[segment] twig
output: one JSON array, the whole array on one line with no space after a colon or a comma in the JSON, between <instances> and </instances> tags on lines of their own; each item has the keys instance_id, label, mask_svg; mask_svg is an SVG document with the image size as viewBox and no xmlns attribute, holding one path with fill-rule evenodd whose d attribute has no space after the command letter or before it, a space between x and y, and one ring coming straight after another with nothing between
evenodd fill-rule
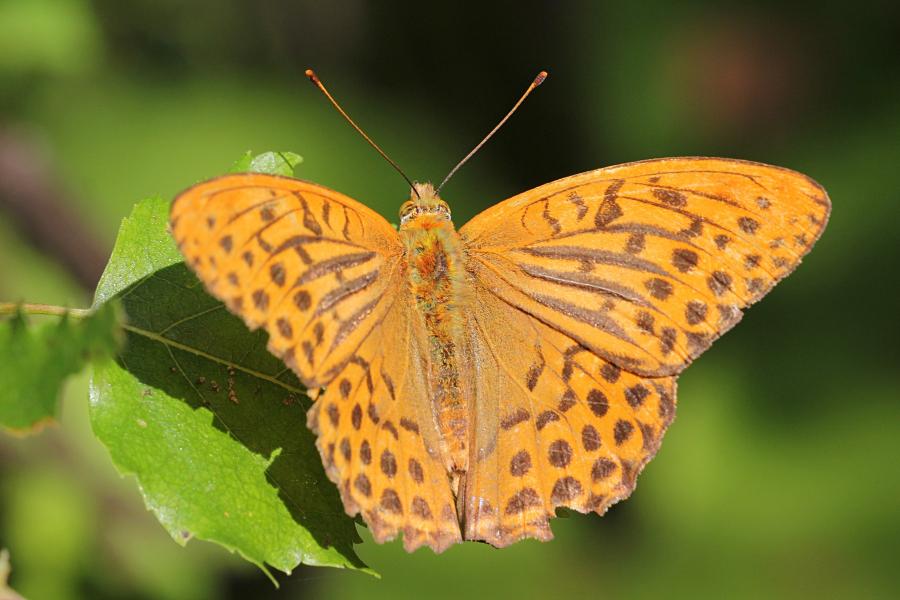
<instances>
[{"instance_id":1,"label":"twig","mask_svg":"<svg viewBox=\"0 0 900 600\"><path fill-rule=\"evenodd\" d=\"M54 305L27 303L18 303L0 302L0 316L16 314L18 312L35 315L40 315L63 316L68 315L77 319L86 318L92 314L92 309L82 309L68 308Z\"/></svg>"}]
</instances>

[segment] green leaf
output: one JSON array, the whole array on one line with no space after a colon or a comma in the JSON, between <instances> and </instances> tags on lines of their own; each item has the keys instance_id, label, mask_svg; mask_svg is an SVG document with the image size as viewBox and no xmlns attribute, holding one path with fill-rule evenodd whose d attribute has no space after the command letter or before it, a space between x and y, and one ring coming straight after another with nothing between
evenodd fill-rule
<instances>
[{"instance_id":1,"label":"green leaf","mask_svg":"<svg viewBox=\"0 0 900 600\"><path fill-rule=\"evenodd\" d=\"M266 152L254 157L251 151L247 151L240 159L233 164L229 172L233 173L250 172L280 175L289 177L293 176L295 167L304 160L300 155L290 152Z\"/></svg>"},{"instance_id":2,"label":"green leaf","mask_svg":"<svg viewBox=\"0 0 900 600\"><path fill-rule=\"evenodd\" d=\"M146 503L177 542L183 544L193 537L215 541L263 568L265 563L288 573L299 563L349 566L353 564L336 548L322 549L313 534L295 521L285 501L295 499L281 498L278 490L266 478L271 476L275 484L287 474L276 469L276 463L295 449L273 451L269 458L248 450L216 416L214 406L198 408L157 388L144 384L116 362L96 366L91 394L92 424L95 432L106 444L121 471L137 474ZM302 509L306 519L326 520L329 516L320 512L308 502ZM304 478L306 474L296 473L294 478ZM294 413L301 407L293 402Z\"/></svg>"},{"instance_id":3,"label":"green leaf","mask_svg":"<svg viewBox=\"0 0 900 600\"><path fill-rule=\"evenodd\" d=\"M178 251L170 236L166 233L170 202L157 197L145 200L135 206L130 216L123 219L110 260L106 266L95 292L95 306L105 303L132 283L164 267L183 262L183 257Z\"/></svg>"},{"instance_id":4,"label":"green leaf","mask_svg":"<svg viewBox=\"0 0 900 600\"><path fill-rule=\"evenodd\" d=\"M177 542L196 537L216 542L262 567L265 563L287 573L299 563L356 568L370 572L355 554L353 544L360 542L353 520L346 515L335 486L327 479L305 419L309 401L294 374L266 350L267 336L263 331L251 332L219 302L205 293L195 276L185 267L167 231L168 203L155 198L140 203L122 224L112 257L97 291L97 303L117 296L127 316L125 349L115 362L95 368L91 389L91 421L97 437L105 444L120 471L136 476L147 504Z\"/></svg>"},{"instance_id":5,"label":"green leaf","mask_svg":"<svg viewBox=\"0 0 900 600\"><path fill-rule=\"evenodd\" d=\"M113 355L117 348L120 335L117 306L111 302L83 318L75 318L67 313L60 317L47 317L48 322L33 324L22 312L0 321L0 414L0 425L12 430L24 432L53 417L55 413L62 386L68 377L81 371L89 361Z\"/></svg>"}]
</instances>

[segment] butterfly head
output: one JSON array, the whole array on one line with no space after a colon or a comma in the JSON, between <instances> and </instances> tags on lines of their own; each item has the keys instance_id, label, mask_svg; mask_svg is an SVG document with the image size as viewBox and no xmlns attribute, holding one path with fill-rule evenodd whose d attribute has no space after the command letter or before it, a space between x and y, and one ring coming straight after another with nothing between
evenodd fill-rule
<instances>
[{"instance_id":1,"label":"butterfly head","mask_svg":"<svg viewBox=\"0 0 900 600\"><path fill-rule=\"evenodd\" d=\"M449 221L451 217L450 208L437 194L431 183L421 183L415 182L411 191L410 197L400 208L401 225L405 224L419 216L427 215L433 219Z\"/></svg>"}]
</instances>

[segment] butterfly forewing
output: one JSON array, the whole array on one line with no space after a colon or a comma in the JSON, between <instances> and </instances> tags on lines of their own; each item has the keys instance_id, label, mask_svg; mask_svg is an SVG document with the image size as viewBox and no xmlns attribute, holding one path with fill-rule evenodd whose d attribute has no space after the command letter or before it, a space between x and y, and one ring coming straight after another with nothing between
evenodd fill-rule
<instances>
[{"instance_id":1,"label":"butterfly forewing","mask_svg":"<svg viewBox=\"0 0 900 600\"><path fill-rule=\"evenodd\" d=\"M460 230L476 281L509 304L565 333L618 366L649 377L676 374L741 318L741 309L756 300L793 269L822 232L831 206L823 189L808 178L790 170L734 160L686 158L638 162L582 174L536 188L484 211Z\"/></svg>"},{"instance_id":2,"label":"butterfly forewing","mask_svg":"<svg viewBox=\"0 0 900 600\"><path fill-rule=\"evenodd\" d=\"M265 327L270 336L269 349L294 369L309 388L327 384L344 367L358 345L384 315L399 289L398 263L403 248L395 230L377 213L348 197L318 185L297 180L261 174L241 174L217 178L194 186L176 198L171 211L172 233L180 249L207 289L253 328Z\"/></svg>"}]
</instances>

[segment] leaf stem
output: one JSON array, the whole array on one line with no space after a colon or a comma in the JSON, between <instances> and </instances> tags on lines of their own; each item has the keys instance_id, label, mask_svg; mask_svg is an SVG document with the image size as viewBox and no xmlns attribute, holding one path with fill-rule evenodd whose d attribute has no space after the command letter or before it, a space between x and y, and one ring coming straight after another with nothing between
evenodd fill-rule
<instances>
[{"instance_id":1,"label":"leaf stem","mask_svg":"<svg viewBox=\"0 0 900 600\"><path fill-rule=\"evenodd\" d=\"M18 312L35 315L68 316L78 319L86 318L92 314L92 309L84 309L70 308L53 305L34 303L22 303L0 302L0 316L16 314Z\"/></svg>"}]
</instances>

